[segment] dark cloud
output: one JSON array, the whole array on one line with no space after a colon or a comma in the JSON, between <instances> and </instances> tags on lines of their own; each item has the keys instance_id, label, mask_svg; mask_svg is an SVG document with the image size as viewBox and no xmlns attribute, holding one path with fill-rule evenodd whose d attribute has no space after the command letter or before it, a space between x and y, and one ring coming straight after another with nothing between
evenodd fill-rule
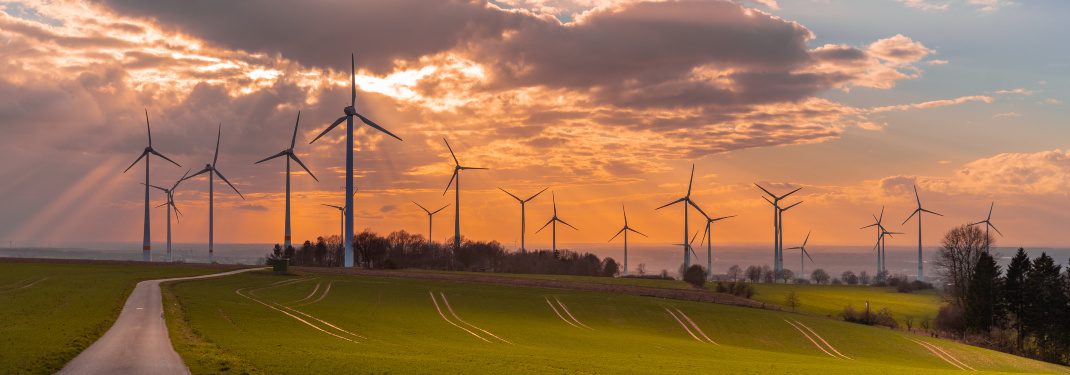
<instances>
[{"instance_id":1,"label":"dark cloud","mask_svg":"<svg viewBox=\"0 0 1070 375\"><path fill-rule=\"evenodd\" d=\"M268 211L268 209L264 206L257 204L242 204L235 206L236 209L254 211Z\"/></svg>"}]
</instances>

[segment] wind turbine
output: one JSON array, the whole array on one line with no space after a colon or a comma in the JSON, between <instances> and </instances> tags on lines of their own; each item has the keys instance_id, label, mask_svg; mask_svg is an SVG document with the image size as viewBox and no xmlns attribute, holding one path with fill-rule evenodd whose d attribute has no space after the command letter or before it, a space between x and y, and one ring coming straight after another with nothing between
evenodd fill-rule
<instances>
[{"instance_id":1,"label":"wind turbine","mask_svg":"<svg viewBox=\"0 0 1070 375\"><path fill-rule=\"evenodd\" d=\"M429 217L429 225L428 244L430 245L433 240L432 233L432 229L433 215L441 211L449 206L448 204L432 212L428 210L418 203L414 201L412 202L417 205L427 213Z\"/></svg>"},{"instance_id":2,"label":"wind turbine","mask_svg":"<svg viewBox=\"0 0 1070 375\"><path fill-rule=\"evenodd\" d=\"M221 136L221 123L217 135L217 144L212 164L207 164L203 170L183 179L189 179L205 173L209 173L209 261L210 265L214 260L214 176L217 175L233 189L244 200L244 196L215 168L218 160L218 153Z\"/></svg>"},{"instance_id":3,"label":"wind turbine","mask_svg":"<svg viewBox=\"0 0 1070 375\"><path fill-rule=\"evenodd\" d=\"M143 248L143 261L151 261L150 251L151 249L150 232L150 219L149 210L150 206L149 199L149 187L150 182L149 178L150 154L158 156L180 167L182 166L154 150L152 146L151 129L146 108L145 112L149 143L142 153L124 172L125 173L131 169L135 165L143 158L145 159L146 177L145 184L145 206L144 225Z\"/></svg>"},{"instance_id":4,"label":"wind turbine","mask_svg":"<svg viewBox=\"0 0 1070 375\"><path fill-rule=\"evenodd\" d=\"M696 232L689 242L687 242L680 244L671 244L674 245L681 245L685 247L686 251L687 251L691 252L689 253L695 256L696 260L699 258L695 252L692 246L694 241L697 237L699 233L697 230ZM691 266L686 266L684 269L684 274L686 274L687 269Z\"/></svg>"},{"instance_id":5,"label":"wind turbine","mask_svg":"<svg viewBox=\"0 0 1070 375\"><path fill-rule=\"evenodd\" d=\"M917 209L900 225L905 225L916 214L918 218L918 229L919 227L918 236L918 280L924 282L922 248L922 225L921 221L922 213L930 213L938 216L942 216L944 215L922 208L916 186L914 186L917 204Z\"/></svg>"},{"instance_id":6,"label":"wind turbine","mask_svg":"<svg viewBox=\"0 0 1070 375\"><path fill-rule=\"evenodd\" d=\"M455 249L460 249L460 238L459 211L460 207L459 202L459 171L471 169L473 170L486 169L489 168L469 167L460 166L459 162L445 138L443 138L455 162L455 167L451 179L443 193L444 196L452 184L455 188L455 232L454 241ZM454 184L454 180L456 180L456 184Z\"/></svg>"},{"instance_id":7,"label":"wind turbine","mask_svg":"<svg viewBox=\"0 0 1070 375\"><path fill-rule=\"evenodd\" d=\"M701 247L702 242L709 238L709 241L706 242L708 251L707 258L708 262L707 276L707 280L712 279L712 231L711 224L716 221L718 221L737 216L733 215L724 217L716 218L711 219L710 217L703 214L707 220L706 227L704 232L702 241L699 242Z\"/></svg>"},{"instance_id":8,"label":"wind turbine","mask_svg":"<svg viewBox=\"0 0 1070 375\"><path fill-rule=\"evenodd\" d=\"M783 241L781 219L782 221L782 212L788 208L782 209L779 206L779 201L783 199L800 190L801 190L801 187L781 196L777 196L766 189L755 183L756 186L771 197L773 198L772 200L766 199L774 208L774 271L779 272L782 268L782 262L783 258L782 253L782 243Z\"/></svg>"},{"instance_id":9,"label":"wind turbine","mask_svg":"<svg viewBox=\"0 0 1070 375\"><path fill-rule=\"evenodd\" d=\"M875 246L877 253L877 274L878 279L883 268L882 245L884 236L887 231L882 225L884 207L882 206L880 217L874 216L875 223L859 228L863 229L871 227L876 227L877 231L877 242Z\"/></svg>"},{"instance_id":10,"label":"wind turbine","mask_svg":"<svg viewBox=\"0 0 1070 375\"><path fill-rule=\"evenodd\" d=\"M258 164L262 162L284 156L286 157L286 194L285 211L284 250L291 247L291 231L290 208L290 161L291 159L299 164L313 178L318 182L318 178L301 162L293 150L295 146L296 136L299 123L300 113L299 111L297 118L290 148L284 150L274 155L259 161L253 164Z\"/></svg>"},{"instance_id":11,"label":"wind turbine","mask_svg":"<svg viewBox=\"0 0 1070 375\"><path fill-rule=\"evenodd\" d=\"M806 250L805 247L808 241L810 235L809 231L801 246L789 248L790 249L800 249L801 251L800 260L801 258L800 278L806 280L805 273L805 260L801 257L804 255L811 260L811 263L814 263L813 259L810 256Z\"/></svg>"},{"instance_id":12,"label":"wind turbine","mask_svg":"<svg viewBox=\"0 0 1070 375\"><path fill-rule=\"evenodd\" d=\"M1003 236L994 225L991 224L990 220L992 215L992 211L994 207L994 202L992 202L988 216L985 220L975 223L969 225L971 226L983 223L986 224L985 237L985 249L987 253L990 249L989 242L989 234L988 229L991 228L995 230L1001 237Z\"/></svg>"},{"instance_id":13,"label":"wind turbine","mask_svg":"<svg viewBox=\"0 0 1070 375\"><path fill-rule=\"evenodd\" d=\"M364 123L400 141L403 140L355 111L355 106L356 91L355 86L355 58L351 53L351 101L350 106L344 108L344 115L336 120L309 144L314 142L335 128L343 121L347 122L346 137L346 207L353 207L353 198L351 194L353 190L353 169L354 125L353 116L357 117ZM352 240L354 223L353 214L354 209L346 210L343 242L344 246L344 267L353 267L354 261Z\"/></svg>"},{"instance_id":14,"label":"wind turbine","mask_svg":"<svg viewBox=\"0 0 1070 375\"><path fill-rule=\"evenodd\" d=\"M555 256L557 255L556 244L556 223L559 222L573 229L578 231L578 229L557 217L556 200L552 191L553 209L554 214L552 218L541 228L535 233L538 233L547 226L552 224L552 249Z\"/></svg>"},{"instance_id":15,"label":"wind turbine","mask_svg":"<svg viewBox=\"0 0 1070 375\"><path fill-rule=\"evenodd\" d=\"M522 226L520 242L521 246L520 249L522 254L525 253L525 243L526 223L525 204L532 200L543 192L548 189L548 187L526 199L522 199L511 193L499 187L500 191L501 190L515 199L520 202L522 209Z\"/></svg>"},{"instance_id":16,"label":"wind turbine","mask_svg":"<svg viewBox=\"0 0 1070 375\"><path fill-rule=\"evenodd\" d=\"M153 185L147 185L165 192L167 201L163 204L156 207L160 207L167 206L167 235L166 258L166 262L171 262L171 210L173 209L176 215L176 221L181 214L174 202L174 192L178 185L183 181L190 171L189 169L183 176L183 177L177 180L170 189L168 189Z\"/></svg>"},{"instance_id":17,"label":"wind turbine","mask_svg":"<svg viewBox=\"0 0 1070 375\"><path fill-rule=\"evenodd\" d=\"M705 216L709 217L692 201L690 197L693 180L694 168L694 164L693 164L687 193L684 197L657 208L655 209L658 210L678 203L685 202L684 219L684 235L683 239L685 243L688 241L687 234L689 233L688 226L688 207L689 205L693 207ZM685 271L690 265L690 253L688 245L684 245L684 261Z\"/></svg>"},{"instance_id":18,"label":"wind turbine","mask_svg":"<svg viewBox=\"0 0 1070 375\"><path fill-rule=\"evenodd\" d=\"M341 230L341 235L345 237L345 217L347 211L345 207L335 206L336 205L321 204L324 206L331 207L340 210L340 223L342 227ZM345 240L343 237L342 241L345 242Z\"/></svg>"},{"instance_id":19,"label":"wind turbine","mask_svg":"<svg viewBox=\"0 0 1070 375\"><path fill-rule=\"evenodd\" d=\"M645 237L649 237L648 236L629 227L627 220L626 211L622 202L622 211L624 215L624 227L607 242L610 242L618 236L623 233L624 235L624 256L623 260L624 266L624 270L623 275L626 276L628 275L627 250L627 236L629 231L636 233Z\"/></svg>"}]
</instances>

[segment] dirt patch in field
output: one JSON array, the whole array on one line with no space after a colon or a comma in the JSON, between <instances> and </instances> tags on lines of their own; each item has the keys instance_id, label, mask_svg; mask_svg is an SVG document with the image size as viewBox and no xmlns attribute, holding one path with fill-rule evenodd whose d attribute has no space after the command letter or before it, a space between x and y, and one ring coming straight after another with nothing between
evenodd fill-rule
<instances>
[{"instance_id":1,"label":"dirt patch in field","mask_svg":"<svg viewBox=\"0 0 1070 375\"><path fill-rule=\"evenodd\" d=\"M703 289L673 289L626 285L618 285L557 280L553 280L485 275L451 274L403 271L368 270L353 268L336 268L294 267L294 269L307 272L407 279L417 279L450 282L528 287L622 294L722 304L758 308L774 308L773 306L723 293L718 293Z\"/></svg>"}]
</instances>

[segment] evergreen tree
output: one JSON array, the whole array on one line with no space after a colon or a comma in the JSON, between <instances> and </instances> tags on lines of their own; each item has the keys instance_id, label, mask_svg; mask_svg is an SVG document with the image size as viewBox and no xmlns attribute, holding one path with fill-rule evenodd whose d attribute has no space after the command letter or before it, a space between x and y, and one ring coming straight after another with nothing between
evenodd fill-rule
<instances>
[{"instance_id":1,"label":"evergreen tree","mask_svg":"<svg viewBox=\"0 0 1070 375\"><path fill-rule=\"evenodd\" d=\"M1019 248L1008 267L1004 284L1004 299L1005 305L1017 334L1017 349L1022 350L1023 330L1023 317L1028 307L1025 295L1025 289L1026 279L1031 267L1031 262L1023 248Z\"/></svg>"},{"instance_id":2,"label":"evergreen tree","mask_svg":"<svg viewBox=\"0 0 1070 375\"><path fill-rule=\"evenodd\" d=\"M973 274L970 278L964 303L964 318L967 329L977 333L990 332L991 328L1001 324L1003 315L1001 297L1002 282L1001 277L1001 270L989 253L985 252L980 254L977 263L973 268Z\"/></svg>"},{"instance_id":3,"label":"evergreen tree","mask_svg":"<svg viewBox=\"0 0 1070 375\"><path fill-rule=\"evenodd\" d=\"M1067 300L1066 285L1064 281L1060 266L1055 264L1054 260L1044 252L1038 257L1034 259L1030 270L1027 275L1025 293L1027 309L1023 317L1023 328L1027 335L1033 336L1042 357L1048 361L1057 361L1062 353L1058 350L1058 346L1064 339L1063 329L1066 324L1062 321L1066 318Z\"/></svg>"}]
</instances>

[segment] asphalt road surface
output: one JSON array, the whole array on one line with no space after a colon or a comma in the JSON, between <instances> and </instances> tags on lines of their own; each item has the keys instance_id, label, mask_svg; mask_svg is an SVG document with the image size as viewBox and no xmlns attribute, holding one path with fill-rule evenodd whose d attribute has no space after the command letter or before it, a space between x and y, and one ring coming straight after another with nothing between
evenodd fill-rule
<instances>
[{"instance_id":1,"label":"asphalt road surface","mask_svg":"<svg viewBox=\"0 0 1070 375\"><path fill-rule=\"evenodd\" d=\"M257 269L244 269L235 271L191 277L143 281L138 283L126 302L118 318L110 329L100 338L62 368L57 374L189 374L189 370L170 342L163 315L160 283L165 281L207 278L230 275Z\"/></svg>"}]
</instances>

